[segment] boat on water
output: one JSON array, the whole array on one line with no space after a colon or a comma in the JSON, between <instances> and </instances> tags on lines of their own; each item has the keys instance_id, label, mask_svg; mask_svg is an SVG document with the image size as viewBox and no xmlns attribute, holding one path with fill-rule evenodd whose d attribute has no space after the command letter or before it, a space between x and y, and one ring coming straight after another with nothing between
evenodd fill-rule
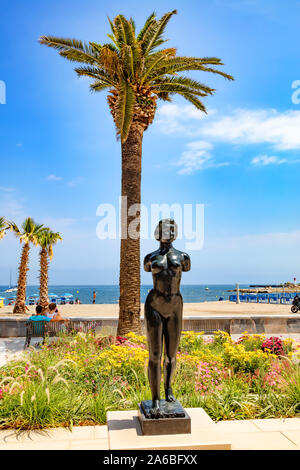
<instances>
[{"instance_id":1,"label":"boat on water","mask_svg":"<svg viewBox=\"0 0 300 470\"><path fill-rule=\"evenodd\" d=\"M6 293L14 292L17 291L17 287L12 287L4 291Z\"/></svg>"},{"instance_id":2,"label":"boat on water","mask_svg":"<svg viewBox=\"0 0 300 470\"><path fill-rule=\"evenodd\" d=\"M17 290L17 286L12 286L11 281L11 270L10 272L10 277L9 288L3 292L6 292L4 293L16 292Z\"/></svg>"}]
</instances>

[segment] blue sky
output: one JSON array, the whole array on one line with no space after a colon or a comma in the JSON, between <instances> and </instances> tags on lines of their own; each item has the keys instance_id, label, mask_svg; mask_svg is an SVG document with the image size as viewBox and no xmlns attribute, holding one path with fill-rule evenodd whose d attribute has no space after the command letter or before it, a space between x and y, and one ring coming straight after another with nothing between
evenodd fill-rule
<instances>
[{"instance_id":1,"label":"blue sky","mask_svg":"<svg viewBox=\"0 0 300 470\"><path fill-rule=\"evenodd\" d=\"M169 24L166 36L180 55L220 57L225 65L223 69L235 77L235 82L227 82L221 77L197 72L193 76L215 88L215 95L205 100L209 116L202 115L181 99L175 98L172 104L160 103L154 124L146 131L143 144L142 199L147 208L153 203L205 204L203 249L191 252L192 270L184 275L184 283L280 282L300 276L299 241L300 103L292 99L294 81L300 80L299 25L300 1L291 0L287 3L279 0L217 0L153 1L146 7L136 0L120 1L60 1L14 0L1 6L0 27L0 80L6 84L6 104L0 104L0 153L1 157L0 214L19 223L28 215L60 232L65 240L56 247L50 273L50 284L118 284L119 266L119 240L98 240L96 233L98 204L105 203L117 205L120 192L120 147L106 101L106 93L90 94L88 79L78 79L71 64L54 51L38 44L38 36L46 34L106 43L109 30L107 15L112 18L119 13L135 17L138 29L153 10L160 16L176 7L178 11ZM8 282L10 269L16 274L20 251L19 243L10 233L0 244L0 285ZM38 249L32 248L28 283L38 283ZM142 256L157 246L155 240L144 240L142 244ZM150 275L142 272L142 282L151 283ZM178 240L176 247L184 249L186 240Z\"/></svg>"}]
</instances>

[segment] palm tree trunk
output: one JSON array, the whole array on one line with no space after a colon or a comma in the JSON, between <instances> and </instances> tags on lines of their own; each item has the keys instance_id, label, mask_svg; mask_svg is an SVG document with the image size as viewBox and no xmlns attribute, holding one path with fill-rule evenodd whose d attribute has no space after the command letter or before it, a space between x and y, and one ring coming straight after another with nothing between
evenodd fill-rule
<instances>
[{"instance_id":1,"label":"palm tree trunk","mask_svg":"<svg viewBox=\"0 0 300 470\"><path fill-rule=\"evenodd\" d=\"M30 246L29 243L25 243L22 248L21 259L19 267L18 287L17 291L16 302L12 313L25 313L26 291L27 279L28 263Z\"/></svg>"},{"instance_id":2,"label":"palm tree trunk","mask_svg":"<svg viewBox=\"0 0 300 470\"><path fill-rule=\"evenodd\" d=\"M40 298L39 302L45 311L48 306L49 302L48 293L48 256L47 252L45 248L42 248L40 252Z\"/></svg>"},{"instance_id":3,"label":"palm tree trunk","mask_svg":"<svg viewBox=\"0 0 300 470\"><path fill-rule=\"evenodd\" d=\"M132 215L127 214L133 204L141 204L141 166L142 150L143 128L136 125L132 126L127 139L122 145L122 197L121 220L121 237L120 260L120 280L119 318L117 334L123 335L129 332L141 333L140 312L140 212L138 211ZM130 229L135 228L135 237L131 236Z\"/></svg>"}]
</instances>

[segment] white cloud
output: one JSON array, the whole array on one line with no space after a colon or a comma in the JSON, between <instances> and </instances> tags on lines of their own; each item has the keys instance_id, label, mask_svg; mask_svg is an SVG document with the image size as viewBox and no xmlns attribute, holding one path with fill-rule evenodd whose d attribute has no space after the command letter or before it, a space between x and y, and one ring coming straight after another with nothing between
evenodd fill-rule
<instances>
[{"instance_id":1,"label":"white cloud","mask_svg":"<svg viewBox=\"0 0 300 470\"><path fill-rule=\"evenodd\" d=\"M209 142L200 140L202 141L197 141L189 142L186 146L186 150L182 154L181 159L175 164L182 168L177 172L180 174L191 174L196 171L214 167L225 166L229 164L226 162L220 163L216 163L213 158L211 152L213 145Z\"/></svg>"},{"instance_id":2,"label":"white cloud","mask_svg":"<svg viewBox=\"0 0 300 470\"><path fill-rule=\"evenodd\" d=\"M295 150L300 149L300 111L291 110L281 111L274 109L260 109L256 110L240 109L234 110L231 114L224 116L216 117L216 110L209 110L207 115L196 109L191 105L181 106L174 104L165 104L157 111L158 117L157 121L159 132L170 134L176 133L182 136L195 136L213 139L234 144L270 144L274 149L281 150Z\"/></svg>"},{"instance_id":3,"label":"white cloud","mask_svg":"<svg viewBox=\"0 0 300 470\"><path fill-rule=\"evenodd\" d=\"M84 179L83 177L79 176L72 179L73 180L68 181L67 185L70 187L74 187L81 183Z\"/></svg>"},{"instance_id":4,"label":"white cloud","mask_svg":"<svg viewBox=\"0 0 300 470\"><path fill-rule=\"evenodd\" d=\"M201 135L208 137L235 144L269 144L274 148L278 150L293 150L300 149L300 111L289 110L281 112L274 109L251 110L243 109L237 109L229 116L222 117L202 127L200 130Z\"/></svg>"},{"instance_id":5,"label":"white cloud","mask_svg":"<svg viewBox=\"0 0 300 470\"><path fill-rule=\"evenodd\" d=\"M77 177L75 177L66 182L66 185L70 187L74 187L81 183L84 179L83 177L79 176ZM47 180L49 181L53 181L58 182L56 181L61 181L65 178L55 175L56 174L51 174L47 176Z\"/></svg>"},{"instance_id":6,"label":"white cloud","mask_svg":"<svg viewBox=\"0 0 300 470\"><path fill-rule=\"evenodd\" d=\"M57 231L63 231L71 227L76 223L77 219L73 218L61 218L45 217L40 218L42 225L49 226L52 230Z\"/></svg>"},{"instance_id":7,"label":"white cloud","mask_svg":"<svg viewBox=\"0 0 300 470\"><path fill-rule=\"evenodd\" d=\"M63 178L59 176L53 175L55 174L51 174L47 176L47 180L52 181L61 181Z\"/></svg>"},{"instance_id":8,"label":"white cloud","mask_svg":"<svg viewBox=\"0 0 300 470\"><path fill-rule=\"evenodd\" d=\"M242 145L259 144L278 151L296 150L300 149L300 111L291 110L281 111L274 109L258 109L254 110L242 109L233 110L230 114L218 117L215 110L209 110L207 116L192 105L180 106L176 104L164 104L157 111L158 116L157 123L159 132L166 134L171 134L189 139L199 138L198 144L188 143L177 165L182 167L179 174L190 174L197 170L214 166L221 166L228 165L228 163L217 163L213 161L211 142L221 142L236 145ZM251 164L259 166L289 164L300 163L300 160L285 156L285 157L262 154L252 159Z\"/></svg>"},{"instance_id":9,"label":"white cloud","mask_svg":"<svg viewBox=\"0 0 300 470\"><path fill-rule=\"evenodd\" d=\"M260 155L261 156L254 157L251 161L252 164L255 165L261 166L272 165L278 165L282 164L287 163L287 159L283 158L280 158L276 156Z\"/></svg>"},{"instance_id":10,"label":"white cloud","mask_svg":"<svg viewBox=\"0 0 300 470\"><path fill-rule=\"evenodd\" d=\"M0 191L7 192L11 192L15 191L15 188L9 187L0 186Z\"/></svg>"},{"instance_id":11,"label":"white cloud","mask_svg":"<svg viewBox=\"0 0 300 470\"><path fill-rule=\"evenodd\" d=\"M255 157L251 160L251 164L257 166L277 165L286 164L293 164L300 163L300 160L292 160L285 158L281 158L277 156L260 155Z\"/></svg>"},{"instance_id":12,"label":"white cloud","mask_svg":"<svg viewBox=\"0 0 300 470\"><path fill-rule=\"evenodd\" d=\"M18 224L22 222L25 217L24 216L24 209L22 204L17 199L13 198L9 192L7 192L0 202L0 212L1 216L3 216L8 220L12 220Z\"/></svg>"},{"instance_id":13,"label":"white cloud","mask_svg":"<svg viewBox=\"0 0 300 470\"><path fill-rule=\"evenodd\" d=\"M201 121L207 117L207 115L193 106L194 105L185 105L181 106L171 103L162 105L157 112L157 118L155 122L158 127L159 131L165 134L182 134L191 136L195 136L195 124L197 124L197 128L200 121ZM208 112L210 116L215 113L215 110L209 110Z\"/></svg>"}]
</instances>

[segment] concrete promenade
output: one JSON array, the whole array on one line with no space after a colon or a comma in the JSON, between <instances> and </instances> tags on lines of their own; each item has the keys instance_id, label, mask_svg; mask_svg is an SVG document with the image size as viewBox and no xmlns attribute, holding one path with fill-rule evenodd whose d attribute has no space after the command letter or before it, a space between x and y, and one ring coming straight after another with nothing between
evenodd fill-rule
<instances>
[{"instance_id":1,"label":"concrete promenade","mask_svg":"<svg viewBox=\"0 0 300 470\"><path fill-rule=\"evenodd\" d=\"M215 431L231 444L231 450L300 450L300 418L289 418L285 419L264 419L232 421L222 421L213 424ZM18 434L13 430L0 430L0 450L109 450L108 429L106 425L101 426L90 426L74 427L71 433L67 428L58 428L50 430L23 432Z\"/></svg>"}]
</instances>

